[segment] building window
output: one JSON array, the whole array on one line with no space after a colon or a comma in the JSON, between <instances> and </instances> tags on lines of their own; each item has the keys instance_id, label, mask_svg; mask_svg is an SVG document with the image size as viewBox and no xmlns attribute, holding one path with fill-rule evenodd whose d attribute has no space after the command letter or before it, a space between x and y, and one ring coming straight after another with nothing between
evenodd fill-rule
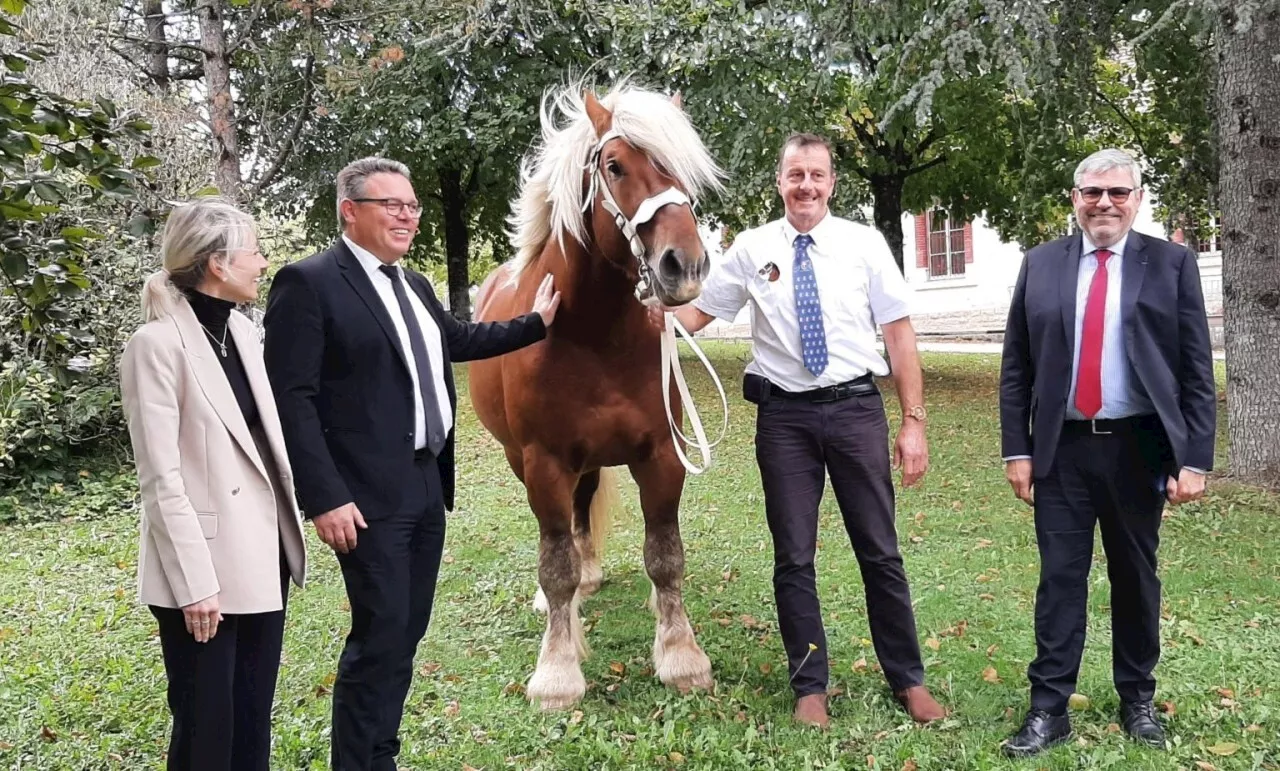
<instances>
[{"instance_id":1,"label":"building window","mask_svg":"<svg viewBox=\"0 0 1280 771\"><path fill-rule=\"evenodd\" d=\"M928 274L930 279L961 277L965 276L966 256L965 223L954 220L941 212L931 212L928 216Z\"/></svg>"}]
</instances>

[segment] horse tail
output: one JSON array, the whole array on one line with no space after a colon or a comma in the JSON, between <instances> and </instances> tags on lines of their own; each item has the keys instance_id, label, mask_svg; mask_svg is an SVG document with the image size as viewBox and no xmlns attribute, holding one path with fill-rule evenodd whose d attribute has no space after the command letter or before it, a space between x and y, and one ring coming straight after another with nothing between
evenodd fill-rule
<instances>
[{"instance_id":1,"label":"horse tail","mask_svg":"<svg viewBox=\"0 0 1280 771\"><path fill-rule=\"evenodd\" d=\"M599 472L599 481L589 506L589 523L592 546L597 559L601 557L604 544L610 528L613 512L620 504L618 473L611 467L602 467Z\"/></svg>"}]
</instances>

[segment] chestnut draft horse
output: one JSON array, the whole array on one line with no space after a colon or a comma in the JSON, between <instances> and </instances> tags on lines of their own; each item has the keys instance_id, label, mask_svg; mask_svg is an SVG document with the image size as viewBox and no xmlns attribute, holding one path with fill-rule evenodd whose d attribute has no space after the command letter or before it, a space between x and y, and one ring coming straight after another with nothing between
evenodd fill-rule
<instances>
[{"instance_id":1,"label":"chestnut draft horse","mask_svg":"<svg viewBox=\"0 0 1280 771\"><path fill-rule=\"evenodd\" d=\"M586 692L580 661L589 653L578 612L579 601L601 585L600 551L609 508L617 499L612 466L627 466L638 486L645 524L644 564L654 587L650 602L657 617L653 654L655 672L662 682L683 691L712 686L710 662L696 641L681 598L685 562L677 515L686 474L668 423L660 377L660 331L648 321L638 285L670 307L696 298L710 267L690 201L705 189L719 190L721 173L682 110L678 99L621 84L601 99L573 85L545 98L541 108L542 142L522 168L520 193L509 220L517 256L487 277L477 297L478 320L509 318L528 308L545 273L551 273L562 300L546 340L511 354L471 364L469 381L471 399L480 421L502 444L511 467L524 486L540 530L537 608L548 613L536 669L526 687L527 697L543 709L562 709L576 704ZM673 399L673 419L680 426L679 399Z\"/></svg>"}]
</instances>

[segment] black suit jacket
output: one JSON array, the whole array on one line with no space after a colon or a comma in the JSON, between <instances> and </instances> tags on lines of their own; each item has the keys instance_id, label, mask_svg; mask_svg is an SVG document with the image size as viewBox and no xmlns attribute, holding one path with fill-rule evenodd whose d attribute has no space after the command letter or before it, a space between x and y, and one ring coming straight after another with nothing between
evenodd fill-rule
<instances>
[{"instance_id":1,"label":"black suit jacket","mask_svg":"<svg viewBox=\"0 0 1280 771\"><path fill-rule=\"evenodd\" d=\"M282 268L273 280L264 319L265 333L264 353L303 512L308 519L354 501L367 521L395 512L401 501L403 481L411 477L414 459L414 385L392 320L365 270L341 238L329 249ZM547 330L539 314L530 313L506 322L462 323L444 311L425 277L405 269L407 283L431 313L441 331L444 362L443 377L455 416L457 400L451 363L497 356L544 339ZM454 508L455 430L451 430L438 459L446 508Z\"/></svg>"},{"instance_id":2,"label":"black suit jacket","mask_svg":"<svg viewBox=\"0 0 1280 771\"><path fill-rule=\"evenodd\" d=\"M1132 231L1127 237L1122 263L1121 302L1125 351L1135 382L1148 396L1169 439L1174 471L1184 466L1212 470L1216 422L1216 396L1210 339L1196 256L1183 246ZM1005 332L1000 392L1002 456L1029 455L1033 461L1033 477L1042 478L1050 471L1064 420L1075 352L1075 324L1078 269L1083 244L1081 235L1077 234L1035 247L1026 254L1014 291Z\"/></svg>"}]
</instances>

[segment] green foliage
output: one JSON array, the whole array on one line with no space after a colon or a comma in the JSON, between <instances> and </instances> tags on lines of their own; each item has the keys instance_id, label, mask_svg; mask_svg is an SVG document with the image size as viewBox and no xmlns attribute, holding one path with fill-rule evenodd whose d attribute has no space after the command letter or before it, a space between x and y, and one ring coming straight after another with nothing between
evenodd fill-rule
<instances>
[{"instance_id":1,"label":"green foliage","mask_svg":"<svg viewBox=\"0 0 1280 771\"><path fill-rule=\"evenodd\" d=\"M131 169L116 147L118 138L141 139L150 126L135 116L120 114L112 102L102 98L93 103L76 103L31 84L23 74L30 64L42 61L49 49L36 45L6 46L0 80L0 275L3 279L4 295L18 310L0 321L6 341L2 346L10 355L22 348L41 354L41 359L60 364L93 341L82 328L70 323L64 301L90 288L90 280L80 264L87 244L102 235L81 225L76 211L102 199L131 200L138 170L159 162L147 156L136 158ZM16 37L17 29L7 14L21 11L23 3L10 3L0 18L0 41Z\"/></svg>"}]
</instances>

